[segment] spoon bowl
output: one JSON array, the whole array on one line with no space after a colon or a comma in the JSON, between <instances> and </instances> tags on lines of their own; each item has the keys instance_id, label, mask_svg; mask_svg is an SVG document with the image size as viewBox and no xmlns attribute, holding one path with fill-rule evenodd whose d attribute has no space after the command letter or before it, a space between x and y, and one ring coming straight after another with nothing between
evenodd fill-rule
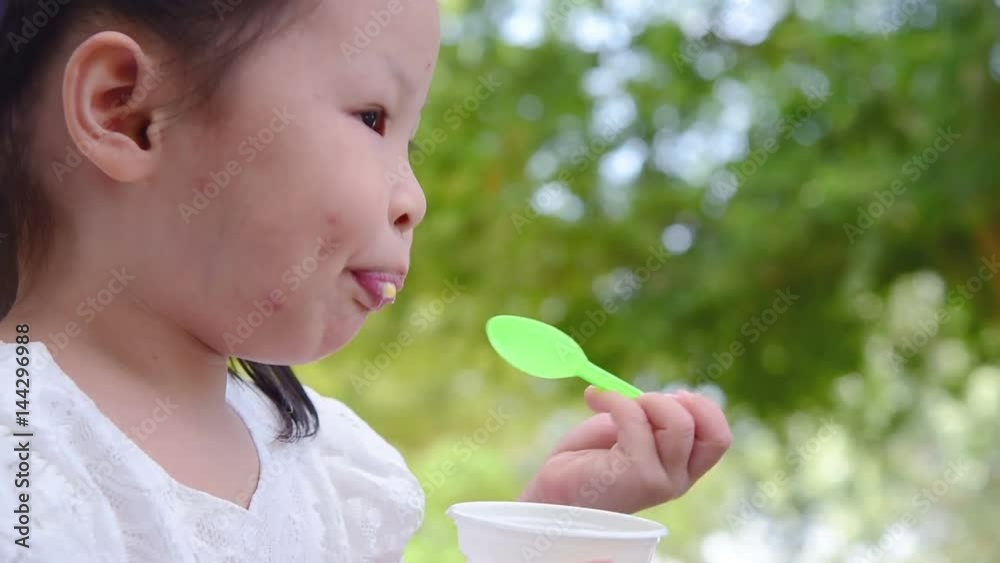
<instances>
[{"instance_id":1,"label":"spoon bowl","mask_svg":"<svg viewBox=\"0 0 1000 563\"><path fill-rule=\"evenodd\" d=\"M533 319L509 315L500 315L489 319L486 324L487 337L494 350L511 366L529 375L545 379L558 379L579 377L602 389L614 391L633 398L640 396L642 391L592 363L578 343L571 337L555 327Z\"/></svg>"},{"instance_id":2,"label":"spoon bowl","mask_svg":"<svg viewBox=\"0 0 1000 563\"><path fill-rule=\"evenodd\" d=\"M558 379L576 377L580 366L588 362L585 353L576 341L555 327L533 319L507 315L492 317L486 324L487 336L494 350L513 367L535 377L547 379Z\"/></svg>"}]
</instances>

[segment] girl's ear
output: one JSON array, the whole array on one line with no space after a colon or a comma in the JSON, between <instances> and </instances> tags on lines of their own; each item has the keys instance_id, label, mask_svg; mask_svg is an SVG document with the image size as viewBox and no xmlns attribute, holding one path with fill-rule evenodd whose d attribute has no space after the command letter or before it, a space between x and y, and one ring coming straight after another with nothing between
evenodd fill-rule
<instances>
[{"instance_id":1,"label":"girl's ear","mask_svg":"<svg viewBox=\"0 0 1000 563\"><path fill-rule=\"evenodd\" d=\"M63 105L69 133L79 152L111 178L122 183L133 183L148 177L154 169L159 139L149 130L153 120L154 100L159 97L150 95L149 86L155 88L162 80L156 73L150 60L139 45L129 36L116 32L100 32L88 38L73 52L66 66L63 83Z\"/></svg>"}]
</instances>

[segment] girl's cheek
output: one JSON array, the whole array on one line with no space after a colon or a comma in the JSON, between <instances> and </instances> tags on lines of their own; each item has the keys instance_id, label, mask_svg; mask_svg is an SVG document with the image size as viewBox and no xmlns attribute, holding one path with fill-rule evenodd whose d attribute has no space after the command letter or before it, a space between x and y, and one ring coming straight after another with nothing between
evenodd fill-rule
<instances>
[{"instance_id":1,"label":"girl's cheek","mask_svg":"<svg viewBox=\"0 0 1000 563\"><path fill-rule=\"evenodd\" d=\"M273 315L282 311L286 306L288 297L287 292L283 289L279 288L270 291L255 303L256 308L260 313L266 317Z\"/></svg>"}]
</instances>

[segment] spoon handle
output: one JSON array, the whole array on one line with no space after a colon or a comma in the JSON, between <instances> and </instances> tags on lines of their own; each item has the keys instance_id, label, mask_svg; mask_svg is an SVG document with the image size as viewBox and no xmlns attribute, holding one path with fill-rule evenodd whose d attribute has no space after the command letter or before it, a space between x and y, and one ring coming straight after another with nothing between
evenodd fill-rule
<instances>
[{"instance_id":1,"label":"spoon handle","mask_svg":"<svg viewBox=\"0 0 1000 563\"><path fill-rule=\"evenodd\" d=\"M580 369L579 376L600 389L617 392L629 398L636 398L643 394L641 390L596 365L591 362L586 362Z\"/></svg>"}]
</instances>

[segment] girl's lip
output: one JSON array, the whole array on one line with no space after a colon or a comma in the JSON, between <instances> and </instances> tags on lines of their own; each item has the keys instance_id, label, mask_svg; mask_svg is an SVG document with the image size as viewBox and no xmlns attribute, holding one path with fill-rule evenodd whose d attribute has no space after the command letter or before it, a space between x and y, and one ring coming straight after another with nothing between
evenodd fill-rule
<instances>
[{"instance_id":1,"label":"girl's lip","mask_svg":"<svg viewBox=\"0 0 1000 563\"><path fill-rule=\"evenodd\" d=\"M352 273L359 285L365 290L369 297L367 305L372 310L376 311L395 301L396 296L403 286L405 281L405 275L373 271L353 271Z\"/></svg>"}]
</instances>

